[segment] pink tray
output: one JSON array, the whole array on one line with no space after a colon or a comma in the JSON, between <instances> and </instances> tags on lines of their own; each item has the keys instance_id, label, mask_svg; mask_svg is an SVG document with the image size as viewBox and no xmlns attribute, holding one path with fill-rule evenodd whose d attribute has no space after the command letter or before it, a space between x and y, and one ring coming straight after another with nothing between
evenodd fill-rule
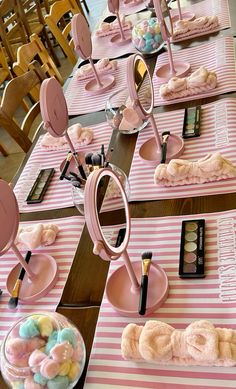
<instances>
[{"instance_id":1,"label":"pink tray","mask_svg":"<svg viewBox=\"0 0 236 389\"><path fill-rule=\"evenodd\" d=\"M129 323L135 323L143 326L147 319L161 320L179 329L183 329L194 320L206 319L212 321L216 326L236 328L236 296L235 287L227 290L227 285L220 281L218 272L221 268L221 275L226 273L229 266L223 263L224 258L218 251L217 233L222 242L228 238L234 240L235 233L234 228L229 228L227 237L225 237L226 222L229 226L236 225L236 210L227 212L179 217L131 219L131 233L128 251L132 261L141 261L141 253L148 250L153 252L153 258L167 273L170 288L168 297L162 307L148 317L144 318L121 317L113 309L104 296L100 311L93 345L90 358L85 386L86 389L108 389L112 388L123 389L137 388L148 389L154 388L177 389L220 389L233 388L236 380L236 368L172 366L144 363L138 363L122 360L120 347L122 330ZM181 280L178 276L178 266L180 246L181 224L182 220L204 218L206 223L205 245L206 279ZM120 259L110 264L109 274L124 263ZM231 266L231 274L235 276L235 265L234 262ZM224 221L225 229L218 227L220 221ZM231 296L232 300L226 301L227 297ZM236 252L234 247L233 258L235 258Z\"/></svg>"},{"instance_id":2,"label":"pink tray","mask_svg":"<svg viewBox=\"0 0 236 389\"><path fill-rule=\"evenodd\" d=\"M221 152L223 156L229 159L236 167L236 157L235 153L236 143L235 127L236 123L236 99L231 98L227 98L222 100L202 106L201 115L201 134L199 138L186 139L184 152L181 158L191 160L196 160L212 152ZM236 178L232 179L209 183L171 187L164 187L154 184L154 173L155 167L151 167L144 165L138 154L139 147L152 135L152 131L149 126L140 132L137 141L134 155L129 175L129 179L131 190L130 201L142 201L164 199L192 197L236 192ZM178 110L160 114L155 117L157 121L157 125L160 133L167 128L172 132L181 136L184 116L184 110Z\"/></svg>"},{"instance_id":3,"label":"pink tray","mask_svg":"<svg viewBox=\"0 0 236 389\"><path fill-rule=\"evenodd\" d=\"M33 250L33 255L41 253L51 255L57 262L59 270L58 279L53 289L44 297L37 301L37 305L24 302L24 306L20 301L16 311L7 309L7 305L9 298L6 288L6 280L10 271L17 263L17 259L11 250L1 257L0 268L1 277L0 282L0 287L3 291L0 301L0 339L1 341L8 331L11 325L24 314L28 314L35 311L36 309L40 311L55 311L61 298L62 294L74 257L77 248L84 224L84 217L77 216L58 219L21 223L21 225L31 225L37 223L55 223L59 228L59 232L54 244L46 247ZM27 251L25 250L21 249L22 254ZM32 255L32 260L34 259Z\"/></svg>"},{"instance_id":4,"label":"pink tray","mask_svg":"<svg viewBox=\"0 0 236 389\"><path fill-rule=\"evenodd\" d=\"M173 51L173 57L174 61L181 60L190 62L191 66L191 73L198 69L201 66L205 66L210 71L215 71L217 74L217 87L214 89L207 92L192 96L170 100L164 100L160 98L159 89L161 84L155 74L156 72L156 68L168 62L168 58L167 53L163 53L158 57L153 77L154 95L154 105L156 106L167 105L206 97L218 95L230 92L236 91L236 80L235 59L234 38L230 37L221 37L209 43L207 43L194 47L176 51Z\"/></svg>"}]
</instances>

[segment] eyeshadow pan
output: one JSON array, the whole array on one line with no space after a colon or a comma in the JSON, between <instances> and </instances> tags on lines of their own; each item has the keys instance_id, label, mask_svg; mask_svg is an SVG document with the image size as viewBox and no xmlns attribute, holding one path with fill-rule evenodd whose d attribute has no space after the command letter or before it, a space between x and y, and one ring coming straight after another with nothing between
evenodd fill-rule
<instances>
[{"instance_id":1,"label":"eyeshadow pan","mask_svg":"<svg viewBox=\"0 0 236 389\"><path fill-rule=\"evenodd\" d=\"M184 247L185 251L190 252L192 252L196 250L197 248L197 244L194 242L189 242L185 244Z\"/></svg>"},{"instance_id":2,"label":"eyeshadow pan","mask_svg":"<svg viewBox=\"0 0 236 389\"><path fill-rule=\"evenodd\" d=\"M198 225L196 224L198 223L192 222L188 222L185 227L186 231L190 231L191 232L197 230Z\"/></svg>"},{"instance_id":3,"label":"eyeshadow pan","mask_svg":"<svg viewBox=\"0 0 236 389\"><path fill-rule=\"evenodd\" d=\"M197 257L195 253L189 252L185 254L184 257L184 262L188 263L192 263L195 262Z\"/></svg>"},{"instance_id":4,"label":"eyeshadow pan","mask_svg":"<svg viewBox=\"0 0 236 389\"><path fill-rule=\"evenodd\" d=\"M186 233L185 238L185 240L189 242L194 241L198 240L197 239L197 234L194 232L188 232L190 233Z\"/></svg>"},{"instance_id":5,"label":"eyeshadow pan","mask_svg":"<svg viewBox=\"0 0 236 389\"><path fill-rule=\"evenodd\" d=\"M187 273L196 273L196 271L197 269L195 264L193 263L185 263L184 266L184 272Z\"/></svg>"}]
</instances>

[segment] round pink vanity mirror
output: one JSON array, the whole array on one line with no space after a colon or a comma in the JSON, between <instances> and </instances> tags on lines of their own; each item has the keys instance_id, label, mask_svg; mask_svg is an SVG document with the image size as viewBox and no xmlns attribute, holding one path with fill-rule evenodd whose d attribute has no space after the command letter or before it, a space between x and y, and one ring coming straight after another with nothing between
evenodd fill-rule
<instances>
[{"instance_id":1,"label":"round pink vanity mirror","mask_svg":"<svg viewBox=\"0 0 236 389\"><path fill-rule=\"evenodd\" d=\"M182 138L174 134L171 134L166 131L162 133L162 140L160 137L153 114L154 96L152 81L147 65L142 56L138 54L134 54L128 58L127 69L127 78L129 94L133 103L133 107L141 119L149 119L155 136L143 143L139 150L140 157L149 165L155 166L161 162L163 163L173 158L178 158L183 153L184 147L184 143ZM166 134L169 137L166 139Z\"/></svg>"},{"instance_id":2,"label":"round pink vanity mirror","mask_svg":"<svg viewBox=\"0 0 236 389\"><path fill-rule=\"evenodd\" d=\"M90 94L95 95L103 93L109 90L113 87L115 83L115 79L113 75L99 75L93 62L92 57L92 47L91 34L87 22L85 18L82 14L77 14L73 16L71 23L71 30L73 41L74 41L75 49L84 60L88 59L94 74L94 79L90 80L85 86L85 90Z\"/></svg>"},{"instance_id":3,"label":"round pink vanity mirror","mask_svg":"<svg viewBox=\"0 0 236 389\"><path fill-rule=\"evenodd\" d=\"M40 92L40 106L41 114L44 124L44 128L54 137L60 137L65 136L69 146L74 158L74 161L80 173L81 176L85 181L86 177L82 164L70 138L67 132L68 126L68 113L66 101L64 95L63 90L60 84L56 79L52 77L44 80L41 85Z\"/></svg>"},{"instance_id":4,"label":"round pink vanity mirror","mask_svg":"<svg viewBox=\"0 0 236 389\"><path fill-rule=\"evenodd\" d=\"M131 30L127 31L124 31L122 27L122 24L121 19L119 13L119 9L120 3L119 5L119 0L108 0L108 8L110 12L116 15L120 31L120 34L113 35L110 41L115 44L118 45L124 45L131 41L132 37Z\"/></svg>"},{"instance_id":5,"label":"round pink vanity mirror","mask_svg":"<svg viewBox=\"0 0 236 389\"><path fill-rule=\"evenodd\" d=\"M122 257L124 264L116 269L110 276L107 281L106 288L106 295L113 308L122 315L127 316L139 316L138 310L140 295L141 265L141 261L131 261L127 249L129 243L131 224L128 202L126 195L121 182L118 177L111 169L104 168L95 171L89 175L88 179L85 186L85 199L84 208L87 227L94 245L93 253L108 261L112 261ZM98 208L99 188L104 184L104 180L109 180L108 188L111 181L113 188L123 200L124 205L123 210L124 214L122 218L125 220L125 232L123 239L119 239L119 227L104 225L103 220L99 212ZM162 268L153 261L150 267L146 308L146 315L147 315L159 308L167 298L168 292L168 280L166 274ZM117 229L117 234L114 233Z\"/></svg>"},{"instance_id":6,"label":"round pink vanity mirror","mask_svg":"<svg viewBox=\"0 0 236 389\"><path fill-rule=\"evenodd\" d=\"M19 223L19 213L17 201L11 188L5 181L0 180L0 250L0 255L4 254L11 248L20 263L13 267L7 278L6 285L8 291L11 295L22 266L24 268L26 273L24 278L23 278L19 294L19 300L23 302L32 302L46 295L52 288L56 282L58 277L58 270L56 262L50 255L40 253L32 255L31 256L29 263L27 263L14 242L18 231Z\"/></svg>"},{"instance_id":7,"label":"round pink vanity mirror","mask_svg":"<svg viewBox=\"0 0 236 389\"><path fill-rule=\"evenodd\" d=\"M161 0L154 0L154 6L156 13L160 26L161 32L163 39L166 43L167 47L169 62L158 67L156 71L156 76L163 82L167 82L170 78L175 76L179 77L183 77L189 73L191 67L190 63L181 61L174 61L170 41L170 39L173 34L173 23L167 6L167 16L165 16L165 12L163 12L161 5Z\"/></svg>"}]
</instances>

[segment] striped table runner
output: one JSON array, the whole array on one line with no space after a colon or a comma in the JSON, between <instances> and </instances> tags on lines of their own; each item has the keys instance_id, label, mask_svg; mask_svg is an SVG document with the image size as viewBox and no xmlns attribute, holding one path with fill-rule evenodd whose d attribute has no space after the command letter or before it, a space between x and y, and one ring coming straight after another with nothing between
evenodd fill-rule
<instances>
[{"instance_id":1,"label":"striped table runner","mask_svg":"<svg viewBox=\"0 0 236 389\"><path fill-rule=\"evenodd\" d=\"M60 301L64 287L66 283L82 231L84 224L84 217L74 216L76 217L71 217L58 219L21 223L21 225L30 225L40 223L55 223L59 228L58 235L53 245L40 248L33 251L33 254L39 253L44 253L53 256L57 263L59 268L59 277L57 282L51 291L44 297L38 300L37 303L19 304L16 310L9 310L7 304L9 296L6 290L6 279L10 271L17 263L16 257L11 250L1 257L0 266L0 287L3 291L0 301L0 339L1 341L9 330L10 326L18 319L25 314L28 314L35 311L55 311L57 306ZM77 275L79 280L81 275ZM22 254L26 251L21 250Z\"/></svg>"},{"instance_id":2,"label":"striped table runner","mask_svg":"<svg viewBox=\"0 0 236 389\"><path fill-rule=\"evenodd\" d=\"M122 360L120 348L122 331L128 323L144 324L146 320L154 319L163 321L178 329L183 329L195 320L204 319L210 320L216 326L232 328L236 329L236 294L235 290L236 276L236 258L235 235L236 210L227 212L176 217L132 219L131 228L131 234L128 251L132 261L140 260L142 251L152 251L154 260L166 271L169 281L169 296L161 308L147 318L135 318L118 316L104 296L99 316L85 384L85 389L126 389L130 388L157 389L218 389L235 388L236 376L236 369L223 367L195 367L173 366L144 363L138 363ZM206 222L205 247L205 265L206 279L181 280L178 276L178 267L180 246L181 224L182 220L187 220L204 218ZM111 262L109 274L124 263L121 260ZM232 254L229 259L229 249Z\"/></svg>"},{"instance_id":3,"label":"striped table runner","mask_svg":"<svg viewBox=\"0 0 236 389\"><path fill-rule=\"evenodd\" d=\"M156 70L158 66L168 63L168 57L167 53L163 53L158 57L153 76L154 98L154 105L157 106L172 104L196 99L206 97L219 95L225 93L236 91L236 77L235 62L234 37L222 37L210 42L194 47L176 51L173 51L173 56L174 60L186 61L191 64L191 73L197 70L201 66L205 66L210 71L215 71L217 74L217 87L214 89L194 96L184 97L167 101L160 99L159 90L161 83L156 76Z\"/></svg>"},{"instance_id":4,"label":"striped table runner","mask_svg":"<svg viewBox=\"0 0 236 389\"><path fill-rule=\"evenodd\" d=\"M107 101L109 96L123 88L127 86L126 76L127 70L127 59L122 59L118 61L118 69L112 72L115 78L116 82L114 87L108 91L102 94L96 96L92 96L85 91L84 87L88 81L80 80L79 82L76 77L76 72L70 82L65 94L68 110L69 115L76 115L89 113L97 111L104 110ZM125 89L116 95L113 100L116 107L122 104L127 96L127 92Z\"/></svg>"},{"instance_id":5,"label":"striped table runner","mask_svg":"<svg viewBox=\"0 0 236 389\"><path fill-rule=\"evenodd\" d=\"M180 158L195 161L207 155L208 153L219 152L236 166L236 157L235 153L236 143L236 135L235 131L236 121L236 99L231 98L227 98L220 101L201 106L201 123L200 138L185 139L185 148L184 152ZM177 198L201 196L236 192L236 178L215 182L200 184L171 187L164 187L154 184L154 173L155 167L151 167L147 165L140 159L138 151L141 145L153 135L152 128L148 127L140 132L138 138L129 175L131 190L130 201L140 201ZM184 114L184 110L178 110L155 115L159 133L168 130L181 136L182 132Z\"/></svg>"},{"instance_id":6,"label":"striped table runner","mask_svg":"<svg viewBox=\"0 0 236 389\"><path fill-rule=\"evenodd\" d=\"M40 145L42 137L40 137L34 148L32 153L16 185L14 189L19 206L20 212L25 212L40 211L63 208L69 207L73 206L72 192L71 185L67 180L59 180L60 172L59 168L61 164L66 157L68 149L57 151L45 151ZM53 166L56 170L42 203L28 205L25 200L36 178L40 168L48 168ZM112 132L111 127L106 123L102 123L91 127L94 132L94 137L93 142L89 145L79 148L78 152L99 152L103 143L105 147L105 151L107 150Z\"/></svg>"}]
</instances>

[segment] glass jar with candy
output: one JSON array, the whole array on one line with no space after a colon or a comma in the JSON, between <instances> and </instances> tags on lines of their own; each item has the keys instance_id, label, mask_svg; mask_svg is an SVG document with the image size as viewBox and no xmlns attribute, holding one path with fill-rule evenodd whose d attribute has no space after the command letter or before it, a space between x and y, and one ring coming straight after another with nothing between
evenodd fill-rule
<instances>
[{"instance_id":1,"label":"glass jar with candy","mask_svg":"<svg viewBox=\"0 0 236 389\"><path fill-rule=\"evenodd\" d=\"M145 19L140 21L133 27L132 32L132 41L136 49L143 54L152 54L156 53L161 50L164 44L160 30L160 26L156 17Z\"/></svg>"}]
</instances>

